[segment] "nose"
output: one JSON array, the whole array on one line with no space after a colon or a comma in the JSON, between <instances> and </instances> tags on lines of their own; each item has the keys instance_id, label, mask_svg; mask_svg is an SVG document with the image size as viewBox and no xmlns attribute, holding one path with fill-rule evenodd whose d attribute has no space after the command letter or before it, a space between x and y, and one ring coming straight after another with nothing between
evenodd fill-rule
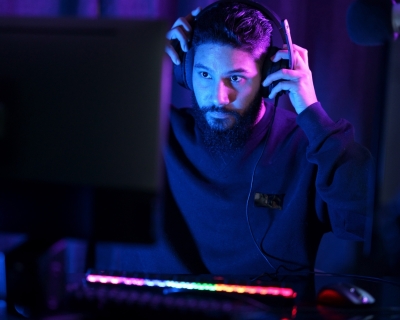
<instances>
[{"instance_id":1,"label":"nose","mask_svg":"<svg viewBox=\"0 0 400 320\"><path fill-rule=\"evenodd\" d=\"M234 94L233 88L231 87L230 83L228 83L223 79L216 83L216 87L214 91L214 96L213 101L215 106L224 106L232 102L232 101Z\"/></svg>"}]
</instances>

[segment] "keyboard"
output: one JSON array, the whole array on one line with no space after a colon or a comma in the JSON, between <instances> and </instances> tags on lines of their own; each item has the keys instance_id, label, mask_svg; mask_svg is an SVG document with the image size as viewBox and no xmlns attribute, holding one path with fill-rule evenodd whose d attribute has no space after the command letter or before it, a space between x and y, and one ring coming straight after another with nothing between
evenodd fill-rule
<instances>
[{"instance_id":1,"label":"keyboard","mask_svg":"<svg viewBox=\"0 0 400 320\"><path fill-rule=\"evenodd\" d=\"M170 289L186 290L231 293L281 297L285 299L295 299L296 293L293 289L289 288L274 286L260 285L260 283L241 282L229 280L229 278L220 276L199 276L177 275L172 276L168 275L142 275L133 273L119 272L108 273L104 271L89 271L86 276L87 283L96 283L114 285L119 285L145 287L154 287Z\"/></svg>"},{"instance_id":2,"label":"keyboard","mask_svg":"<svg viewBox=\"0 0 400 320\"><path fill-rule=\"evenodd\" d=\"M100 313L103 318L108 314L112 319L118 312L118 317L126 314L128 318L134 314L136 318L153 318L168 315L176 319L189 317L205 319L212 318L241 319L240 315L247 319L249 315L264 313L269 315L273 313L281 318L292 319L296 309L294 301L297 294L292 288L256 281L251 281L243 278L207 275L168 275L144 274L129 272L117 272L90 270L85 276L80 283L70 285L67 289L72 304L80 310L86 310L91 313L96 309L96 318Z\"/></svg>"}]
</instances>

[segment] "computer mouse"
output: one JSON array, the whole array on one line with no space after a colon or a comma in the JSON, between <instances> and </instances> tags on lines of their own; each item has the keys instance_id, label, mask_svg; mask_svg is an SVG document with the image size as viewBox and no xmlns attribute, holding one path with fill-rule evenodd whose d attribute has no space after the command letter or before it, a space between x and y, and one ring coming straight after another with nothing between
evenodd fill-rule
<instances>
[{"instance_id":1,"label":"computer mouse","mask_svg":"<svg viewBox=\"0 0 400 320\"><path fill-rule=\"evenodd\" d=\"M330 284L325 286L320 289L317 295L317 304L341 307L350 306L363 306L370 305L375 303L375 298L369 293L363 289L355 285L350 283L341 282Z\"/></svg>"}]
</instances>

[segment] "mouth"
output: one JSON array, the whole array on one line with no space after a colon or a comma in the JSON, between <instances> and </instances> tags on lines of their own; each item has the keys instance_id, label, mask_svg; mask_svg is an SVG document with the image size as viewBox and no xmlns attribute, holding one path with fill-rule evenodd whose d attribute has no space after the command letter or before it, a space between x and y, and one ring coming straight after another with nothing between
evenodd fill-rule
<instances>
[{"instance_id":1,"label":"mouth","mask_svg":"<svg viewBox=\"0 0 400 320\"><path fill-rule=\"evenodd\" d=\"M206 119L208 123L212 128L216 130L223 131L229 129L234 126L234 125L237 121L235 115L228 112L220 111L208 111L206 114Z\"/></svg>"},{"instance_id":2,"label":"mouth","mask_svg":"<svg viewBox=\"0 0 400 320\"><path fill-rule=\"evenodd\" d=\"M210 116L217 119L225 119L231 117L231 115L230 114L226 112L216 111L210 111L208 112L209 116Z\"/></svg>"}]
</instances>

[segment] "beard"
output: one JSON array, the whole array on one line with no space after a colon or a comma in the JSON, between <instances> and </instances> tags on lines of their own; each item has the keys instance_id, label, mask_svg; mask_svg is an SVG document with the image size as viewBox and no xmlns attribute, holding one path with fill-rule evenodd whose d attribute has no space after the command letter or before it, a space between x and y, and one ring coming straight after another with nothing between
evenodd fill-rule
<instances>
[{"instance_id":1,"label":"beard","mask_svg":"<svg viewBox=\"0 0 400 320\"><path fill-rule=\"evenodd\" d=\"M241 115L237 111L228 110L223 107L209 106L211 107L200 107L197 102L194 93L192 94L193 104L193 115L196 123L200 129L203 141L207 149L214 154L236 151L242 148L248 140L252 132L262 105L262 100L261 91L259 91L254 99L249 104L246 109L245 113ZM229 115L234 121L233 125L227 126L227 119L217 119L207 120L207 113L215 111Z\"/></svg>"}]
</instances>

